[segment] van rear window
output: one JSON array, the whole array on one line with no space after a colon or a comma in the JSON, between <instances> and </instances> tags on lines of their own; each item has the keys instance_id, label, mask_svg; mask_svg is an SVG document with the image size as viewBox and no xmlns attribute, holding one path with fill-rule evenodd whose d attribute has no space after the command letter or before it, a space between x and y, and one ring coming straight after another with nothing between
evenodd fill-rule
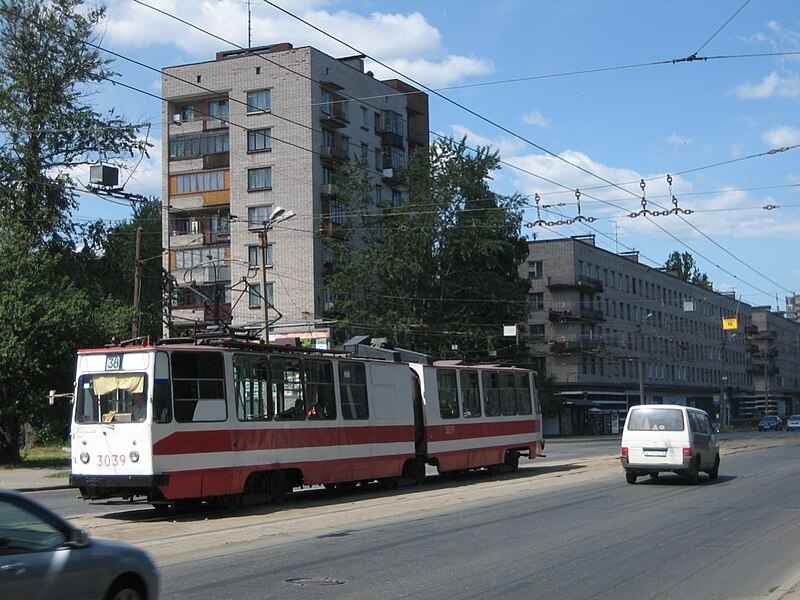
<instances>
[{"instance_id":1,"label":"van rear window","mask_svg":"<svg viewBox=\"0 0 800 600\"><path fill-rule=\"evenodd\" d=\"M637 410L632 412L628 420L628 429L634 431L682 431L684 428L684 422L682 410L677 409L648 409L646 410Z\"/></svg>"}]
</instances>

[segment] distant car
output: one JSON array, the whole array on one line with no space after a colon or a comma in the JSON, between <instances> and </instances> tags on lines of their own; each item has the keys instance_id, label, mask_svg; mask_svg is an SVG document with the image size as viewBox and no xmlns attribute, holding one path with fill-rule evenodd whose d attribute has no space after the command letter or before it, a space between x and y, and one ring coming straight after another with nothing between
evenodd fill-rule
<instances>
[{"instance_id":1,"label":"distant car","mask_svg":"<svg viewBox=\"0 0 800 600\"><path fill-rule=\"evenodd\" d=\"M0 589L3 598L25 598L51 600L86 598L110 600L158 600L159 576L153 559L145 551L126 544L108 540L92 539L84 532L74 527L54 512L27 496L10 490L0 489Z\"/></svg>"},{"instance_id":2,"label":"distant car","mask_svg":"<svg viewBox=\"0 0 800 600\"><path fill-rule=\"evenodd\" d=\"M786 426L787 431L792 431L800 429L800 415L792 415L787 419Z\"/></svg>"},{"instance_id":3,"label":"distant car","mask_svg":"<svg viewBox=\"0 0 800 600\"><path fill-rule=\"evenodd\" d=\"M758 431L765 431L769 430L780 431L783 429L783 423L782 419L778 416L766 416L761 419L758 425Z\"/></svg>"}]
</instances>

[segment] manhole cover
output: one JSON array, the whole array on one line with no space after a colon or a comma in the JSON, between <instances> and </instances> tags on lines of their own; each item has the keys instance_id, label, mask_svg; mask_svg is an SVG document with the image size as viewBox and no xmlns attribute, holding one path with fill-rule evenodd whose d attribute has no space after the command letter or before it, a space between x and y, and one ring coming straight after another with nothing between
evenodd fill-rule
<instances>
[{"instance_id":1,"label":"manhole cover","mask_svg":"<svg viewBox=\"0 0 800 600\"><path fill-rule=\"evenodd\" d=\"M312 577L310 578L295 578L287 579L286 582L294 585L303 586L319 586L340 585L344 584L344 581L329 577Z\"/></svg>"}]
</instances>

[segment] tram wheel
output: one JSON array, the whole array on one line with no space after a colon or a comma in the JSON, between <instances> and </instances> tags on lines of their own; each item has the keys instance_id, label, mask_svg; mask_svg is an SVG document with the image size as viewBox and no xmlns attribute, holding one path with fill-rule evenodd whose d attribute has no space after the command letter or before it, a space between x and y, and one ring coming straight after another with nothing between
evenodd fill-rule
<instances>
[{"instance_id":1,"label":"tram wheel","mask_svg":"<svg viewBox=\"0 0 800 600\"><path fill-rule=\"evenodd\" d=\"M514 450L509 450L506 454L505 460L505 464L510 468L511 472L517 471L519 464L519 453Z\"/></svg>"},{"instance_id":2,"label":"tram wheel","mask_svg":"<svg viewBox=\"0 0 800 600\"><path fill-rule=\"evenodd\" d=\"M288 484L285 472L282 470L277 470L272 472L269 481L269 490L273 503L282 503L289 491Z\"/></svg>"}]
</instances>

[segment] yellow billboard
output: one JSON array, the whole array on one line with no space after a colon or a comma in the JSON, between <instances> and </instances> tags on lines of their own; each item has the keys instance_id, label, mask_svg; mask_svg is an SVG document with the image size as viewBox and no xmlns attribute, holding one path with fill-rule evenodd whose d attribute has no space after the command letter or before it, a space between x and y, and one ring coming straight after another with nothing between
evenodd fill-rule
<instances>
[{"instance_id":1,"label":"yellow billboard","mask_svg":"<svg viewBox=\"0 0 800 600\"><path fill-rule=\"evenodd\" d=\"M735 318L722 318L722 329L726 331L729 330L734 330L738 329L738 318L734 317Z\"/></svg>"}]
</instances>

